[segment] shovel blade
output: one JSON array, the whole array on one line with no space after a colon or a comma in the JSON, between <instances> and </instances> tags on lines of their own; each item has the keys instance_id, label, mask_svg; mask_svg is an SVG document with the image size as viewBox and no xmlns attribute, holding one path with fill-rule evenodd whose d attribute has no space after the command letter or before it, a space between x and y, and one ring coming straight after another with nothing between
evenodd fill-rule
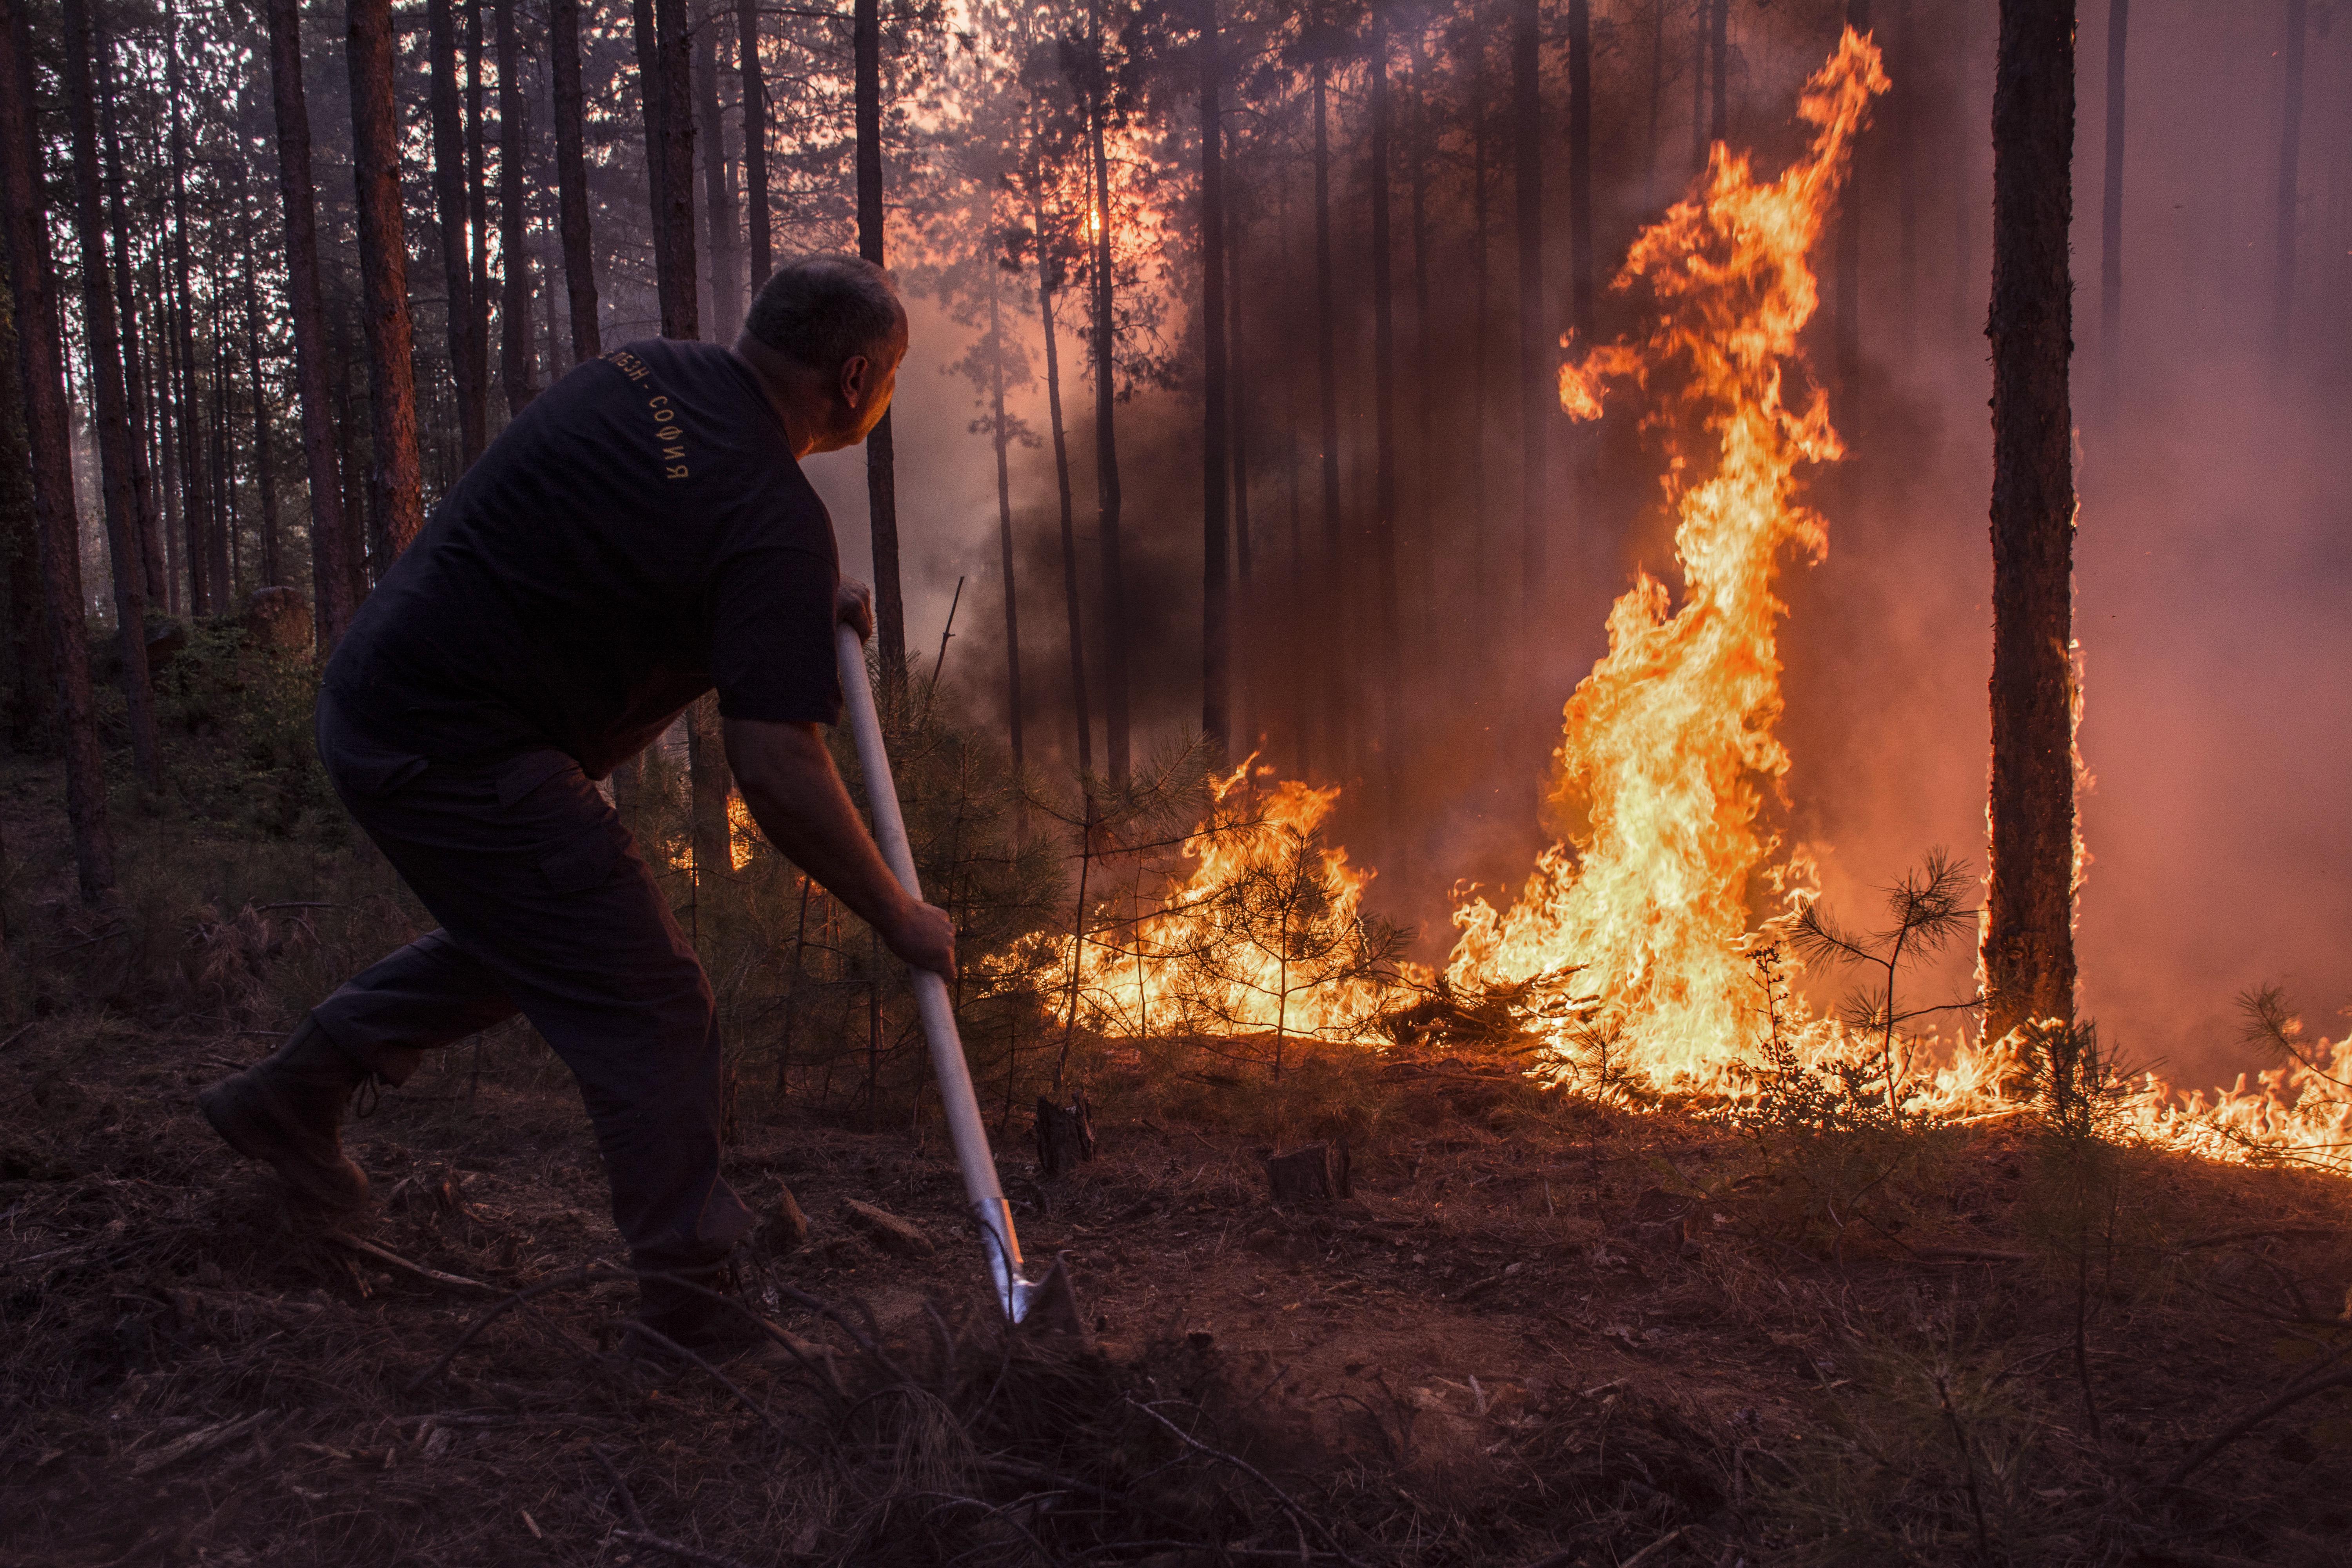
<instances>
[{"instance_id":1,"label":"shovel blade","mask_svg":"<svg viewBox=\"0 0 2352 1568\"><path fill-rule=\"evenodd\" d=\"M1057 1254L1055 1263L1045 1278L1034 1285L1021 1326L1034 1332L1073 1336L1090 1348L1093 1339L1080 1310L1065 1255Z\"/></svg>"}]
</instances>

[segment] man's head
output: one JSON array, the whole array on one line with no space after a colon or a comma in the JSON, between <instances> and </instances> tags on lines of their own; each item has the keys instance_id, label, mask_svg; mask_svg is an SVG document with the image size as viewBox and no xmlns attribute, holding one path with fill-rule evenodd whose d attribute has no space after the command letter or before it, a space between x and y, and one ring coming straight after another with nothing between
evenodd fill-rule
<instances>
[{"instance_id":1,"label":"man's head","mask_svg":"<svg viewBox=\"0 0 2352 1568\"><path fill-rule=\"evenodd\" d=\"M763 286L750 310L736 352L758 372L784 416L797 454L843 449L863 440L888 408L898 366L908 347L908 318L888 274L875 263L844 253L814 253L788 258Z\"/></svg>"}]
</instances>

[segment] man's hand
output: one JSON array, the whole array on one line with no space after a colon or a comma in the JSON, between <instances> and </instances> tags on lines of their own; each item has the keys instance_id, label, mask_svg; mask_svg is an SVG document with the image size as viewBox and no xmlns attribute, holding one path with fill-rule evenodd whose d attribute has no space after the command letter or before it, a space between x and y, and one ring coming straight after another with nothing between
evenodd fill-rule
<instances>
[{"instance_id":1,"label":"man's hand","mask_svg":"<svg viewBox=\"0 0 2352 1568\"><path fill-rule=\"evenodd\" d=\"M862 641L870 640L874 633L873 599L872 590L866 584L842 577L837 587L835 608L837 620L855 628Z\"/></svg>"},{"instance_id":2,"label":"man's hand","mask_svg":"<svg viewBox=\"0 0 2352 1568\"><path fill-rule=\"evenodd\" d=\"M908 900L898 918L880 932L892 952L914 968L931 972L951 980L957 975L953 922L946 911L933 905Z\"/></svg>"}]
</instances>

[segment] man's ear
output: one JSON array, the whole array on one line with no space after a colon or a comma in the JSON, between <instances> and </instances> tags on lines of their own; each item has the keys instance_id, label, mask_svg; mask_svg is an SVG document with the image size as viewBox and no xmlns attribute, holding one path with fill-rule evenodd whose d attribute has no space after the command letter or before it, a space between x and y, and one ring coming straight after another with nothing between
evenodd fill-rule
<instances>
[{"instance_id":1,"label":"man's ear","mask_svg":"<svg viewBox=\"0 0 2352 1568\"><path fill-rule=\"evenodd\" d=\"M854 356L844 362L840 371L839 390L844 403L853 410L861 408L872 386L871 362L868 357L861 354Z\"/></svg>"}]
</instances>

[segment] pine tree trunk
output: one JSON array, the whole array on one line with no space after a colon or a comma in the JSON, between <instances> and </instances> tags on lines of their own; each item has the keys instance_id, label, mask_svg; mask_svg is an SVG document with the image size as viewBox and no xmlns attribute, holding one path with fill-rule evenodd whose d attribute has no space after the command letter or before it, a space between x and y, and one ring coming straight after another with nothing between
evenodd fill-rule
<instances>
[{"instance_id":1,"label":"pine tree trunk","mask_svg":"<svg viewBox=\"0 0 2352 1568\"><path fill-rule=\"evenodd\" d=\"M667 250L668 231L663 218L667 211L667 163L663 128L663 71L653 0L632 0L633 32L645 141L652 246L656 271L659 312L665 323L672 319L675 265Z\"/></svg>"},{"instance_id":2,"label":"pine tree trunk","mask_svg":"<svg viewBox=\"0 0 2352 1568\"><path fill-rule=\"evenodd\" d=\"M1116 327L1112 216L1106 147L1108 109L1102 61L1103 42L1097 30L1095 41L1097 53L1087 93L1087 122L1097 224L1095 236L1093 352L1096 392L1099 562L1107 758L1110 787L1123 795L1130 778L1128 633L1121 532L1123 500L1116 440Z\"/></svg>"},{"instance_id":3,"label":"pine tree trunk","mask_svg":"<svg viewBox=\"0 0 2352 1568\"><path fill-rule=\"evenodd\" d=\"M1489 237L1489 123L1486 112L1486 58L1483 41L1477 48L1473 81L1472 257L1473 286L1471 424L1469 445L1471 466L1471 535L1468 544L1472 605L1484 610L1487 602L1488 495L1486 450L1491 396L1492 286Z\"/></svg>"},{"instance_id":4,"label":"pine tree trunk","mask_svg":"<svg viewBox=\"0 0 2352 1568\"><path fill-rule=\"evenodd\" d=\"M1307 665L1322 677L1319 760L1328 777L1343 780L1349 774L1349 746L1348 702L1350 659L1349 600L1341 502L1336 353L1337 312L1330 199L1328 64L1320 42L1311 72L1317 301L1317 352L1323 534L1317 614L1307 620L1318 646ZM1318 12L1314 22L1319 34L1324 24Z\"/></svg>"},{"instance_id":5,"label":"pine tree trunk","mask_svg":"<svg viewBox=\"0 0 2352 1568\"><path fill-rule=\"evenodd\" d=\"M293 330L295 376L310 501L315 630L318 653L322 659L347 629L353 610L341 490L327 367L329 349L320 284L310 129L301 76L299 0L266 0L289 298Z\"/></svg>"},{"instance_id":6,"label":"pine tree trunk","mask_svg":"<svg viewBox=\"0 0 2352 1568\"><path fill-rule=\"evenodd\" d=\"M2108 420L2114 421L2121 409L2122 392L2120 358L2123 275L2124 163L2126 99L2126 51L2130 0L2109 0L2102 221L2100 348L2102 391Z\"/></svg>"},{"instance_id":7,"label":"pine tree trunk","mask_svg":"<svg viewBox=\"0 0 2352 1568\"><path fill-rule=\"evenodd\" d=\"M1538 622L1543 603L1549 526L1547 500L1549 428L1556 404L1553 346L1546 325L1543 295L1541 141L1538 0L1515 0L1512 41L1518 280L1522 552L1520 567L1523 616L1530 628Z\"/></svg>"},{"instance_id":8,"label":"pine tree trunk","mask_svg":"<svg viewBox=\"0 0 2352 1568\"><path fill-rule=\"evenodd\" d=\"M500 371L509 420L519 415L537 395L533 345L531 255L526 205L525 159L530 137L513 0L497 0L495 11L496 46L499 73L500 233L501 246Z\"/></svg>"},{"instance_id":9,"label":"pine tree trunk","mask_svg":"<svg viewBox=\"0 0 2352 1568\"><path fill-rule=\"evenodd\" d=\"M743 312L743 287L737 269L738 216L728 165L719 86L719 69L717 43L718 11L713 9L696 30L696 89L701 119L710 278L709 317L714 342L732 343Z\"/></svg>"},{"instance_id":10,"label":"pine tree trunk","mask_svg":"<svg viewBox=\"0 0 2352 1568\"><path fill-rule=\"evenodd\" d=\"M1017 781L1024 767L1017 587L1008 460L1009 433L1004 404L1004 352L995 271L991 269L988 336L992 379L992 435L995 459L1001 562L1003 581L1007 699L1007 731L1013 771Z\"/></svg>"},{"instance_id":11,"label":"pine tree trunk","mask_svg":"<svg viewBox=\"0 0 2352 1568\"><path fill-rule=\"evenodd\" d=\"M1416 334L1416 469L1412 513L1413 530L1417 531L1416 569L1433 588L1442 573L1442 552L1437 522L1435 424L1439 379L1437 366L1438 332L1432 315L1428 207L1428 155L1431 144L1428 91L1428 63L1418 35L1413 36L1411 107L1407 142L1410 237ZM1442 599L1436 592L1414 595L1420 604L1417 647L1424 650L1433 647Z\"/></svg>"},{"instance_id":12,"label":"pine tree trunk","mask_svg":"<svg viewBox=\"0 0 2352 1568\"><path fill-rule=\"evenodd\" d=\"M91 64L92 42L88 0L64 0L62 11L66 92L70 125L86 350L94 385L105 521L117 623L121 678L136 773L142 788L158 790L162 785L155 710L148 670L144 562L138 538L138 505L133 473L133 439L123 378L122 352L106 250L106 219Z\"/></svg>"},{"instance_id":13,"label":"pine tree trunk","mask_svg":"<svg viewBox=\"0 0 2352 1568\"><path fill-rule=\"evenodd\" d=\"M23 751L45 750L57 703L57 682L51 647L46 633L36 502L24 414L24 383L18 372L18 342L4 258L0 258L0 560L5 560L10 678L6 720L11 744Z\"/></svg>"},{"instance_id":14,"label":"pine tree trunk","mask_svg":"<svg viewBox=\"0 0 2352 1568\"><path fill-rule=\"evenodd\" d=\"M156 338L158 363L155 387L155 422L159 431L159 487L170 608L173 614L196 615L200 609L192 597L183 600L181 558L184 549L184 489L179 449L180 413L176 314L167 285L163 257L169 241L157 247L151 281L152 297L157 301L158 317Z\"/></svg>"},{"instance_id":15,"label":"pine tree trunk","mask_svg":"<svg viewBox=\"0 0 2352 1568\"><path fill-rule=\"evenodd\" d=\"M2072 1020L2075 972L2071 933L2075 850L2071 551L2074 513L2070 444L2071 284L2068 252L2074 103L2074 0L2001 0L1998 77L1994 103L1994 274L1990 324L1993 376L1994 478L1992 501L1994 652L1991 682L1990 868L1982 940L1987 1040L2042 1019Z\"/></svg>"},{"instance_id":16,"label":"pine tree trunk","mask_svg":"<svg viewBox=\"0 0 2352 1568\"><path fill-rule=\"evenodd\" d=\"M2284 72L2283 115L2276 195L2273 298L2272 346L2274 357L2283 364L2290 356L2296 266L2296 230L2298 171L2304 98L2306 0L2286 0L2286 34L2282 52Z\"/></svg>"},{"instance_id":17,"label":"pine tree trunk","mask_svg":"<svg viewBox=\"0 0 2352 1568\"><path fill-rule=\"evenodd\" d=\"M1707 167L1710 145L1706 92L1708 47L1712 36L1713 0L1700 0L1693 31L1692 76L1692 101L1693 174L1703 174Z\"/></svg>"},{"instance_id":18,"label":"pine tree trunk","mask_svg":"<svg viewBox=\"0 0 2352 1568\"><path fill-rule=\"evenodd\" d=\"M1890 129L1898 164L1898 257L1899 348L1904 363L1909 363L1916 350L1917 214L1918 195L1916 100L1911 95L1902 95L1893 104ZM1908 71L1918 59L1914 25L1917 0L1898 0L1894 50L1897 69Z\"/></svg>"},{"instance_id":19,"label":"pine tree trunk","mask_svg":"<svg viewBox=\"0 0 2352 1568\"><path fill-rule=\"evenodd\" d=\"M1053 279L1055 265L1042 209L1035 217L1039 244L1039 308L1045 351L1050 432L1056 477L1067 636L1079 772L1089 775L1093 770L1090 714L1082 631L1081 574L1075 532L1073 491L1061 395Z\"/></svg>"},{"instance_id":20,"label":"pine tree trunk","mask_svg":"<svg viewBox=\"0 0 2352 1568\"><path fill-rule=\"evenodd\" d=\"M167 606L172 595L171 579L166 575L155 479L145 433L154 429L138 302L120 133L110 72L98 73L102 153L114 252L113 280L123 348L126 397L133 439L131 452L132 476L146 599L151 609ZM97 58L106 58L109 46L103 15L97 16Z\"/></svg>"},{"instance_id":21,"label":"pine tree trunk","mask_svg":"<svg viewBox=\"0 0 2352 1568\"><path fill-rule=\"evenodd\" d=\"M1596 272L1592 202L1591 26L1590 0L1568 0L1569 76L1569 165L1570 323L1581 351L1593 345L1595 334Z\"/></svg>"},{"instance_id":22,"label":"pine tree trunk","mask_svg":"<svg viewBox=\"0 0 2352 1568\"><path fill-rule=\"evenodd\" d=\"M253 403L254 459L260 511L263 586L284 585L278 500L271 453L271 427L262 374L260 316L255 274L258 266L258 234L247 202L248 172L240 167L240 210L244 216L247 257L242 277L245 333Z\"/></svg>"},{"instance_id":23,"label":"pine tree trunk","mask_svg":"<svg viewBox=\"0 0 2352 1568\"><path fill-rule=\"evenodd\" d=\"M664 247L670 265L670 280L663 291L663 336L697 341L700 335L695 225L694 171L695 124L692 112L691 40L683 0L654 0L662 102L663 207L656 218L665 232Z\"/></svg>"},{"instance_id":24,"label":"pine tree trunk","mask_svg":"<svg viewBox=\"0 0 2352 1568\"><path fill-rule=\"evenodd\" d=\"M759 45L759 0L737 0L739 65L740 75L750 265L746 299L755 297L773 268L767 152L769 121L767 99Z\"/></svg>"},{"instance_id":25,"label":"pine tree trunk","mask_svg":"<svg viewBox=\"0 0 2352 1568\"><path fill-rule=\"evenodd\" d=\"M475 383L469 324L473 314L467 223L467 173L453 0L427 0L434 189L446 293L446 334L457 405L460 468L470 467L486 445L486 406L481 389Z\"/></svg>"},{"instance_id":26,"label":"pine tree trunk","mask_svg":"<svg viewBox=\"0 0 2352 1568\"><path fill-rule=\"evenodd\" d=\"M585 363L602 355L589 202L586 185L579 24L580 0L550 0L551 50L561 235L565 270L573 363Z\"/></svg>"},{"instance_id":27,"label":"pine tree trunk","mask_svg":"<svg viewBox=\"0 0 2352 1568\"><path fill-rule=\"evenodd\" d=\"M422 524L421 491L398 151L400 135L393 80L394 50L390 0L350 0L346 22L347 53L352 103L354 163L362 296L370 374L373 506L382 533L383 553L375 564L378 575L411 543Z\"/></svg>"},{"instance_id":28,"label":"pine tree trunk","mask_svg":"<svg viewBox=\"0 0 2352 1568\"><path fill-rule=\"evenodd\" d=\"M190 181L184 118L184 73L175 10L167 0L165 77L169 107L168 150L172 181L170 265L177 380L173 390L178 407L178 447L184 553L189 588L187 604L191 615L214 615L220 610L207 570L206 526L213 510L197 391L187 195Z\"/></svg>"},{"instance_id":29,"label":"pine tree trunk","mask_svg":"<svg viewBox=\"0 0 2352 1568\"><path fill-rule=\"evenodd\" d=\"M0 0L0 213L5 216L10 289L16 311L18 353L8 371L19 378L34 495L34 518L43 602L66 761L68 812L80 897L88 904L108 899L115 880L101 754L92 706L79 567L63 353L47 227L35 106L30 37L21 0Z\"/></svg>"},{"instance_id":30,"label":"pine tree trunk","mask_svg":"<svg viewBox=\"0 0 2352 1568\"><path fill-rule=\"evenodd\" d=\"M1217 0L1201 0L1200 79L1202 331L1204 348L1202 576L1202 733L1220 758L1231 754L1230 708L1231 650L1228 509L1231 481L1227 447L1230 423L1223 268L1224 237Z\"/></svg>"},{"instance_id":31,"label":"pine tree trunk","mask_svg":"<svg viewBox=\"0 0 2352 1568\"><path fill-rule=\"evenodd\" d=\"M907 656L897 516L892 420L887 413L866 442L878 659L887 694L899 693L905 681ZM878 266L886 262L880 87L880 27L878 0L854 0L856 172L859 253Z\"/></svg>"},{"instance_id":32,"label":"pine tree trunk","mask_svg":"<svg viewBox=\"0 0 2352 1568\"><path fill-rule=\"evenodd\" d=\"M1709 85L1711 92L1710 139L1716 142L1728 140L1727 77L1728 53L1727 40L1729 0L1711 0L1708 26L1708 45L1710 58Z\"/></svg>"},{"instance_id":33,"label":"pine tree trunk","mask_svg":"<svg viewBox=\"0 0 2352 1568\"><path fill-rule=\"evenodd\" d=\"M691 828L698 904L704 889L733 872L729 801L732 787L731 773L725 756L722 725L716 693L705 693L687 709Z\"/></svg>"},{"instance_id":34,"label":"pine tree trunk","mask_svg":"<svg viewBox=\"0 0 2352 1568\"><path fill-rule=\"evenodd\" d=\"M1668 0L1652 0L1652 32L1646 94L1647 129L1643 205L1644 215L1656 211L1662 142L1662 124L1664 80L1665 15Z\"/></svg>"},{"instance_id":35,"label":"pine tree trunk","mask_svg":"<svg viewBox=\"0 0 2352 1568\"><path fill-rule=\"evenodd\" d=\"M1862 233L1864 172L1859 150L1848 162L1847 176L1839 201L1834 289L1834 391L1832 422L1852 450L1860 435L1861 349L1860 294L1862 266ZM1846 0L1845 25L1851 31L1866 35L1870 30L1869 0Z\"/></svg>"},{"instance_id":36,"label":"pine tree trunk","mask_svg":"<svg viewBox=\"0 0 2352 1568\"><path fill-rule=\"evenodd\" d=\"M486 167L485 93L483 84L482 0L467 0L466 17L466 182L469 281L466 326L469 382L480 420L487 431L489 372L488 330L491 301L488 269L489 203ZM364 557L353 552L355 564Z\"/></svg>"},{"instance_id":37,"label":"pine tree trunk","mask_svg":"<svg viewBox=\"0 0 2352 1568\"><path fill-rule=\"evenodd\" d=\"M1402 681L1396 552L1397 467L1395 432L1395 369L1390 181L1391 109L1387 70L1388 37L1385 4L1373 0L1369 40L1370 234L1374 327L1375 493L1370 543L1374 579L1377 647L1365 665L1379 687L1378 730L1372 739L1376 786L1387 826L1394 825L1399 690Z\"/></svg>"},{"instance_id":38,"label":"pine tree trunk","mask_svg":"<svg viewBox=\"0 0 2352 1568\"><path fill-rule=\"evenodd\" d=\"M1225 228L1226 311L1228 320L1233 528L1235 573L1234 658L1235 671L1230 725L1247 749L1264 726L1257 708L1259 664L1265 654L1264 630L1258 615L1251 505L1250 434L1252 415L1249 390L1243 234L1235 204L1230 204Z\"/></svg>"}]
</instances>

